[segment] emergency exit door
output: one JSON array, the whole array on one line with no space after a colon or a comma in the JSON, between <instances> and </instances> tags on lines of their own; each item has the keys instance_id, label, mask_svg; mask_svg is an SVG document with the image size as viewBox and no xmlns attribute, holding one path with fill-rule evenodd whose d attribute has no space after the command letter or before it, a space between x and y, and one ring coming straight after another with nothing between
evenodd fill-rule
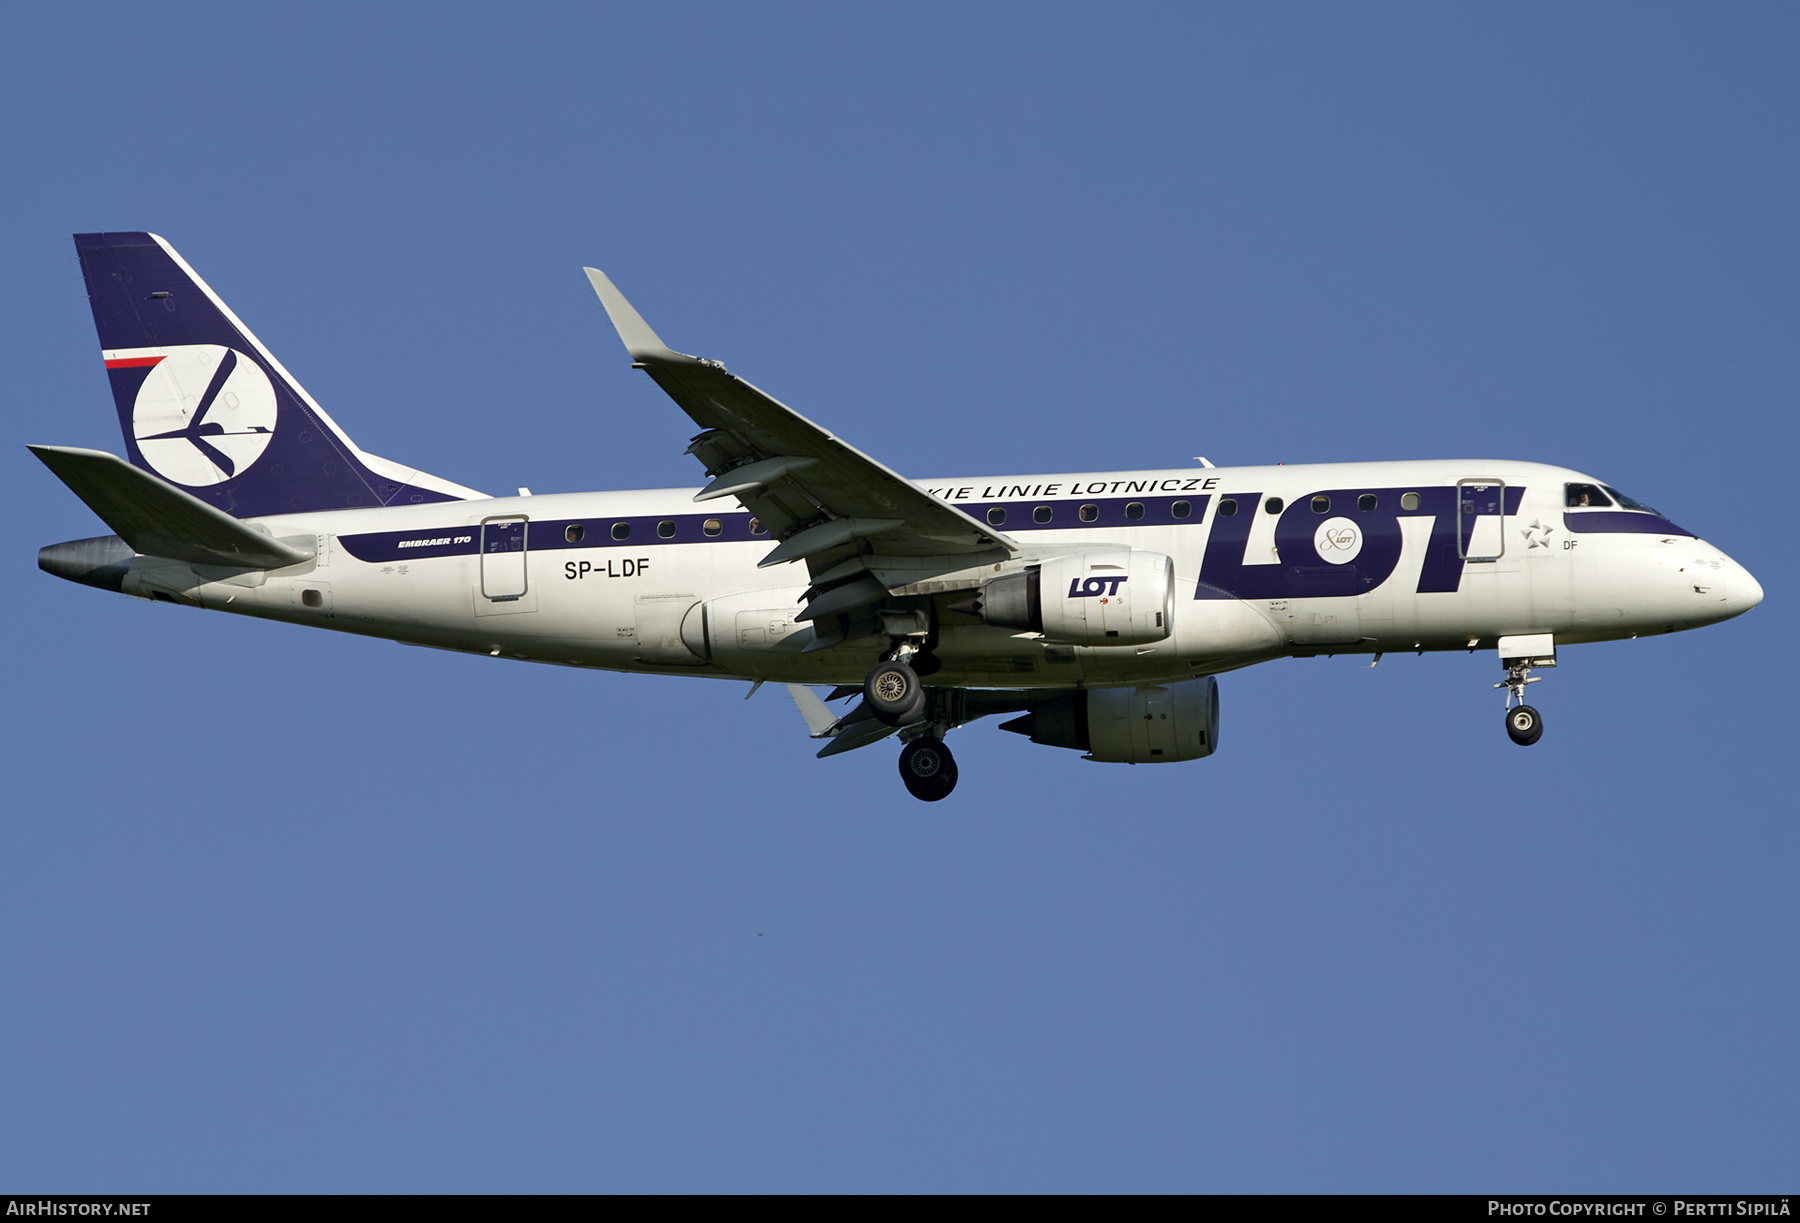
<instances>
[{"instance_id":1,"label":"emergency exit door","mask_svg":"<svg viewBox=\"0 0 1800 1223\"><path fill-rule=\"evenodd\" d=\"M496 602L518 600L527 591L527 518L521 516L487 519L481 525L481 592L488 599Z\"/></svg>"}]
</instances>

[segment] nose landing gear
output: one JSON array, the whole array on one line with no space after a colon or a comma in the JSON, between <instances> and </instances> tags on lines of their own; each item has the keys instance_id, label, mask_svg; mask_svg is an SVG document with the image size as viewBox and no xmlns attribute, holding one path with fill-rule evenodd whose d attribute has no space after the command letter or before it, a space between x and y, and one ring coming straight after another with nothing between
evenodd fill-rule
<instances>
[{"instance_id":1,"label":"nose landing gear","mask_svg":"<svg viewBox=\"0 0 1800 1223\"><path fill-rule=\"evenodd\" d=\"M1524 703L1525 686L1543 678L1529 675L1531 669L1555 667L1556 661L1553 638L1548 635L1535 636L1503 637L1498 640L1501 660L1507 671L1507 678L1493 687L1506 689L1506 732L1514 743L1524 747L1535 744L1543 735L1543 719L1536 709Z\"/></svg>"}]
</instances>

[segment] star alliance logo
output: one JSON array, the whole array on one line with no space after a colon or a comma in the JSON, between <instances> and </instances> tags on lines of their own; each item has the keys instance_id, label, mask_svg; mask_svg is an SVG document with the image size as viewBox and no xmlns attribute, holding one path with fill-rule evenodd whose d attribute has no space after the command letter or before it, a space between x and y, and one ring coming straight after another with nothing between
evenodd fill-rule
<instances>
[{"instance_id":1,"label":"star alliance logo","mask_svg":"<svg viewBox=\"0 0 1800 1223\"><path fill-rule=\"evenodd\" d=\"M1552 532L1553 528L1535 519L1527 527L1521 530L1521 534L1528 544L1528 550L1542 547L1546 548L1550 546L1548 538Z\"/></svg>"}]
</instances>

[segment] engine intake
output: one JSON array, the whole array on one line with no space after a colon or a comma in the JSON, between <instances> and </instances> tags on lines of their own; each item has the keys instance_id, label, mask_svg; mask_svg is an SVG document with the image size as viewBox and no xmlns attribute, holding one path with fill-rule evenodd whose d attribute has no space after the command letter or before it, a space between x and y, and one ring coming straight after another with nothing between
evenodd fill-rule
<instances>
[{"instance_id":1,"label":"engine intake","mask_svg":"<svg viewBox=\"0 0 1800 1223\"><path fill-rule=\"evenodd\" d=\"M1186 761L1206 757L1216 750L1219 725L1218 683L1210 676L1161 685L1083 690L1040 703L1023 716L1002 724L1001 729L1028 736L1035 743L1086 751L1088 760L1137 764Z\"/></svg>"},{"instance_id":2,"label":"engine intake","mask_svg":"<svg viewBox=\"0 0 1800 1223\"><path fill-rule=\"evenodd\" d=\"M978 614L987 624L1042 633L1048 640L1088 646L1139 645L1163 640L1171 634L1174 587L1173 561L1165 555L1136 549L1071 555L1049 560L1022 573L994 579L983 586L980 595L953 608Z\"/></svg>"}]
</instances>

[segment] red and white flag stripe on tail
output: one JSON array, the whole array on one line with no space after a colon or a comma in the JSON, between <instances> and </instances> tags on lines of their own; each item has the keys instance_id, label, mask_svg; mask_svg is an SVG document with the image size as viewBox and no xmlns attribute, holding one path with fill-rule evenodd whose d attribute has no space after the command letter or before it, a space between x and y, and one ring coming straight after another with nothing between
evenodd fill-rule
<instances>
[{"instance_id":1,"label":"red and white flag stripe on tail","mask_svg":"<svg viewBox=\"0 0 1800 1223\"><path fill-rule=\"evenodd\" d=\"M170 354L167 349L127 349L121 350L103 351L103 358L106 369L134 368L155 366Z\"/></svg>"}]
</instances>

